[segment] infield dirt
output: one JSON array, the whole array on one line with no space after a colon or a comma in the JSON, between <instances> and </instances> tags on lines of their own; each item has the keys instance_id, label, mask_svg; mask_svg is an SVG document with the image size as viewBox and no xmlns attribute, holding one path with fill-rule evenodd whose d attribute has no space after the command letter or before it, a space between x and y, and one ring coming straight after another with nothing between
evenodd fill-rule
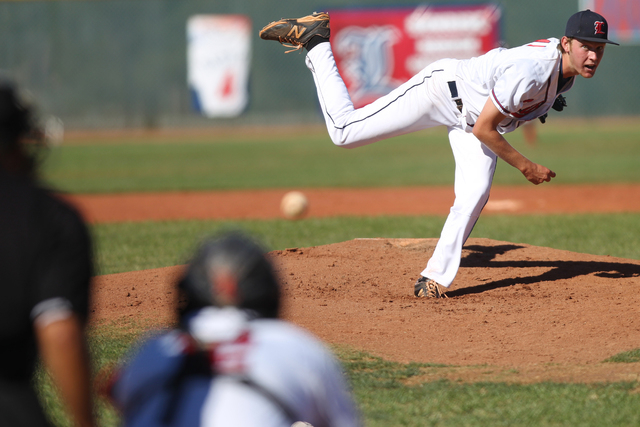
<instances>
[{"instance_id":1,"label":"infield dirt","mask_svg":"<svg viewBox=\"0 0 640 427\"><path fill-rule=\"evenodd\" d=\"M359 239L311 248L294 248L270 253L285 287L284 317L309 330L327 342L362 350L392 361L434 363L452 365L445 368L424 369L421 379L442 378L463 381L585 381L637 381L640 377L640 364L602 363L609 356L640 347L640 261L583 254L510 242L502 242L486 239L470 239L465 246L460 271L448 294L449 299L429 300L413 298L413 284L433 250L437 239ZM93 322L126 322L134 319L160 326L174 322L173 308L175 297L172 287L183 266L96 277L92 313ZM559 202L544 196L552 194L553 185L546 189L494 189L491 200L497 211L508 209L515 214L558 210L563 212L607 212L640 211L640 186L561 187ZM335 214L345 215L344 206L363 205L353 200L372 200L375 214L402 212L380 212L380 206L414 206L424 198L426 189L384 191L377 198L373 189L347 195L344 189L331 196L326 189L308 193L312 208L309 215L330 216L329 202L322 203L319 194L326 191L326 200L337 200ZM115 195L108 201L120 218L108 220L96 204L99 196L74 196L73 200L92 222L124 220L129 204L117 205ZM173 213L165 215L165 219L180 217L175 211L182 202L164 198L162 204L144 207L158 220L163 206L173 206ZM210 201L216 197L245 199L247 192L217 194L195 194ZM438 204L447 205L453 197L442 192L449 199L406 212L412 214L444 212L424 212ZM276 216L280 192L265 192L277 202L270 215ZM126 220L143 219L132 208ZM181 216L191 218L187 208ZM391 196L396 203L384 203ZM239 217L253 217L240 211Z\"/></svg>"}]
</instances>

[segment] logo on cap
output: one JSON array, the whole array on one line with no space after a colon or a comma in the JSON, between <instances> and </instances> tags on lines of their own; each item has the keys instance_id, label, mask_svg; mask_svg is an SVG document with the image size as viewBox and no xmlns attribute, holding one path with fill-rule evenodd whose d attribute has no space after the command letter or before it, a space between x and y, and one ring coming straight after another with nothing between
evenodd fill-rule
<instances>
[{"instance_id":1,"label":"logo on cap","mask_svg":"<svg viewBox=\"0 0 640 427\"><path fill-rule=\"evenodd\" d=\"M619 44L607 39L608 31L608 25L606 20L603 16L588 9L574 14L568 19L565 34L566 37L579 39L580 40L601 43L608 43L616 45Z\"/></svg>"},{"instance_id":2,"label":"logo on cap","mask_svg":"<svg viewBox=\"0 0 640 427\"><path fill-rule=\"evenodd\" d=\"M595 33L593 34L607 34L603 31L603 27L605 23L602 21L595 21L594 24L595 29Z\"/></svg>"}]
</instances>

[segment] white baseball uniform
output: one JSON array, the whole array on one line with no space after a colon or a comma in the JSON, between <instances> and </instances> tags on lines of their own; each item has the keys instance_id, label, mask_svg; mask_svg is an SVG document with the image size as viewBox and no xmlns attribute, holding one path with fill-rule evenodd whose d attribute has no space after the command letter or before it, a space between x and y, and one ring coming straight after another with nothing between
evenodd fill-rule
<instances>
[{"instance_id":1,"label":"white baseball uniform","mask_svg":"<svg viewBox=\"0 0 640 427\"><path fill-rule=\"evenodd\" d=\"M392 92L361 108L354 109L346 87L338 71L329 43L320 43L308 52L305 62L312 73L329 134L334 144L346 148L354 148L388 138L440 125L447 126L456 165L454 190L456 197L432 257L421 274L446 287L450 286L459 268L462 248L488 199L497 159L496 155L472 134L472 129L488 97L506 117L496 129L501 133L511 132L523 123L543 115L552 107L557 95L571 88L574 78L561 80L561 54L558 49L559 39L551 38L511 49L497 48L481 56L466 60L445 59L434 62Z\"/></svg>"},{"instance_id":2,"label":"white baseball uniform","mask_svg":"<svg viewBox=\"0 0 640 427\"><path fill-rule=\"evenodd\" d=\"M169 426L225 426L288 427L295 421L305 421L316 427L360 427L359 416L339 364L321 342L304 330L284 321L275 319L249 319L246 312L233 308L206 307L188 320L188 333L173 331L147 341L136 354L123 368L113 388L112 396L123 414L126 426L137 427L158 425L159 419ZM213 376L203 374L197 375L195 368L185 369L194 342L199 343L194 348L204 348L215 372Z\"/></svg>"}]
</instances>

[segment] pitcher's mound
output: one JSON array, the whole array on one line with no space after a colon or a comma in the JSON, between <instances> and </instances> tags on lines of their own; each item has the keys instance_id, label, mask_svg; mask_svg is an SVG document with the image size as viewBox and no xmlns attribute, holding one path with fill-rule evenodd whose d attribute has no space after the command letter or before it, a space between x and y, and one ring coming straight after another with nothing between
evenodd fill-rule
<instances>
[{"instance_id":1,"label":"pitcher's mound","mask_svg":"<svg viewBox=\"0 0 640 427\"><path fill-rule=\"evenodd\" d=\"M461 268L445 299L418 299L413 296L413 285L435 247L436 239L380 239L355 240L312 248L293 248L270 253L283 284L285 294L284 317L308 329L329 343L346 344L390 360L405 362L413 361L460 365L530 366L540 364L596 364L614 354L640 347L640 261L585 254L486 239L470 239L464 247ZM93 313L94 321L140 319L159 324L172 323L173 284L183 268L180 266L97 277Z\"/></svg>"}]
</instances>

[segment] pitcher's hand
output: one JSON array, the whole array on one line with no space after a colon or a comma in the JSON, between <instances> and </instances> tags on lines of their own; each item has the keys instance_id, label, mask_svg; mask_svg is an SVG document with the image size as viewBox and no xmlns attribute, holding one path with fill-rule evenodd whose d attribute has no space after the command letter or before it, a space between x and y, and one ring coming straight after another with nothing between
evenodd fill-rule
<instances>
[{"instance_id":1,"label":"pitcher's hand","mask_svg":"<svg viewBox=\"0 0 640 427\"><path fill-rule=\"evenodd\" d=\"M532 162L530 167L525 168L522 172L526 179L535 185L538 185L544 182L548 182L557 175L557 174L544 166Z\"/></svg>"}]
</instances>

